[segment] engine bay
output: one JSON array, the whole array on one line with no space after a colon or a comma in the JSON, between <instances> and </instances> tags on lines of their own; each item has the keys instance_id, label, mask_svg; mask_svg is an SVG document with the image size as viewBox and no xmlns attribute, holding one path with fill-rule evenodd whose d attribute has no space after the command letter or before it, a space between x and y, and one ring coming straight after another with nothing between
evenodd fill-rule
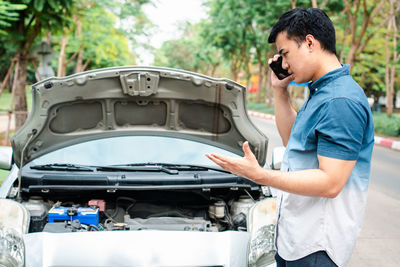
<instances>
[{"instance_id":1,"label":"engine bay","mask_svg":"<svg viewBox=\"0 0 400 267\"><path fill-rule=\"evenodd\" d=\"M117 194L101 193L57 194L49 195L43 194L25 195L21 204L29 211L30 217L29 232L49 232L53 233L99 231L129 231L152 230L191 231L217 232L228 230L247 231L247 218L250 208L258 201L265 197L260 191L251 191L251 195L247 190L240 190L235 191L219 189L212 193L199 190L149 191L121 192Z\"/></svg>"}]
</instances>

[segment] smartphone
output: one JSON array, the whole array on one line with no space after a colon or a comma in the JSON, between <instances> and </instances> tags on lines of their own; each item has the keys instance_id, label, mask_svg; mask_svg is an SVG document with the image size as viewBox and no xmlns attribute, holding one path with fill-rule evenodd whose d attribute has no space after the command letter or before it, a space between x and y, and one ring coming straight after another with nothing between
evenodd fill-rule
<instances>
[{"instance_id":1,"label":"smartphone","mask_svg":"<svg viewBox=\"0 0 400 267\"><path fill-rule=\"evenodd\" d=\"M279 80L281 80L291 75L288 72L288 70L282 68L282 56L279 56L277 61L271 61L273 62L269 65L270 67L274 72L276 76L277 76Z\"/></svg>"}]
</instances>

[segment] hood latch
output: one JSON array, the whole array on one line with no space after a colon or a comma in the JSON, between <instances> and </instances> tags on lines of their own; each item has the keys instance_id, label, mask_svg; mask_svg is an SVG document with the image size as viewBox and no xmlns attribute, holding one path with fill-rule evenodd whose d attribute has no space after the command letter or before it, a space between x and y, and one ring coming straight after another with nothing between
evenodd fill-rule
<instances>
[{"instance_id":1,"label":"hood latch","mask_svg":"<svg viewBox=\"0 0 400 267\"><path fill-rule=\"evenodd\" d=\"M159 76L160 75L146 72L140 73L134 72L124 75L120 75L120 79L122 87L124 93L133 96L148 96L157 92L159 80Z\"/></svg>"}]
</instances>

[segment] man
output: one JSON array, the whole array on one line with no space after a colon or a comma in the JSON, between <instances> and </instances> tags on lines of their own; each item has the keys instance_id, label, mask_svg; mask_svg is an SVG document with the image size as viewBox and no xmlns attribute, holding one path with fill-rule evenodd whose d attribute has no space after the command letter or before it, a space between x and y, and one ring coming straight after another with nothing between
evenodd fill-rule
<instances>
[{"instance_id":1,"label":"man","mask_svg":"<svg viewBox=\"0 0 400 267\"><path fill-rule=\"evenodd\" d=\"M277 199L277 221L275 242L277 253L275 257L278 266L345 266L350 258L360 231L365 208L369 178L371 156L374 140L373 121L368 103L363 91L349 74L349 65L341 65L336 56L335 42L335 32L332 22L322 10L312 8L308 9L294 9L283 14L271 31L268 41L275 44L279 53L270 62L282 56L282 67L292 75L280 81L275 74L271 74L272 86L274 90L276 121L279 133L286 148L281 171L267 170L259 166L246 141L243 146L244 158L231 158L208 153L206 156L222 167L231 172L250 179L258 183L280 189ZM309 82L310 95L307 101L297 113L292 107L287 89L292 79L299 83Z\"/></svg>"}]
</instances>

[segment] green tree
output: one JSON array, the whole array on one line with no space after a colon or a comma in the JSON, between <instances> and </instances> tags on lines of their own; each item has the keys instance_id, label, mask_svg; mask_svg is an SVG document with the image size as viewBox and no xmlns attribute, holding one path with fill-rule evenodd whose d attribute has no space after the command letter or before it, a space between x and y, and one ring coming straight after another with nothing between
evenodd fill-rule
<instances>
[{"instance_id":1,"label":"green tree","mask_svg":"<svg viewBox=\"0 0 400 267\"><path fill-rule=\"evenodd\" d=\"M135 59L129 47L129 41L122 30L116 27L117 17L108 11L102 6L93 1L82 1L78 6L78 11L73 15L74 26L64 31L61 35L57 35L53 37L53 41L56 45L54 46L55 50L60 51L58 59L58 67L57 76L63 76L67 74L80 72L89 69L100 68L121 65L135 64Z\"/></svg>"},{"instance_id":2,"label":"green tree","mask_svg":"<svg viewBox=\"0 0 400 267\"><path fill-rule=\"evenodd\" d=\"M46 31L57 31L67 26L71 21L71 14L73 11L74 5L74 0L50 0L46 1L40 0L17 0L9 2L15 4L23 4L28 7L22 10L18 10L18 20L13 21L4 29L9 33L9 37L16 47L17 51L16 57L15 83L13 84L15 97L16 130L25 122L27 112L27 107L25 90L28 64L30 53L30 49L36 38Z\"/></svg>"},{"instance_id":3,"label":"green tree","mask_svg":"<svg viewBox=\"0 0 400 267\"><path fill-rule=\"evenodd\" d=\"M19 15L18 11L20 11L25 9L28 7L24 4L14 4L7 1L1 0L0 1L0 35L6 35L7 33L4 29L11 26L11 23L18 20Z\"/></svg>"},{"instance_id":4,"label":"green tree","mask_svg":"<svg viewBox=\"0 0 400 267\"><path fill-rule=\"evenodd\" d=\"M283 12L291 8L291 3L287 1L239 0L210 0L205 3L210 8L209 17L209 28L205 30L204 35L209 44L222 50L222 54L225 60L229 61L231 66L232 78L236 79L239 71L244 70L249 85L249 80L253 72L252 65L257 63L258 83L257 102L261 101L261 93L269 83L264 77L269 77L269 69L267 65L267 60L272 54L273 49L267 40L269 35L269 30Z\"/></svg>"},{"instance_id":5,"label":"green tree","mask_svg":"<svg viewBox=\"0 0 400 267\"><path fill-rule=\"evenodd\" d=\"M156 65L174 68L180 68L196 72L205 73L203 74L214 76L218 68L221 64L221 59L220 50L207 44L201 35L203 28L209 26L203 22L195 24L186 23L183 27L183 34L181 38L176 40L170 40L163 43L160 49L156 50L154 60L154 64Z\"/></svg>"},{"instance_id":6,"label":"green tree","mask_svg":"<svg viewBox=\"0 0 400 267\"><path fill-rule=\"evenodd\" d=\"M346 51L345 59L346 63L353 66L358 59L357 56L363 53L368 44L378 31L380 29L384 28L388 21L399 12L400 7L388 13L389 9L385 8L386 0L374 1L376 0L344 0L345 5L342 13L341 20L337 21L345 29L344 42L345 46L343 51Z\"/></svg>"},{"instance_id":7,"label":"green tree","mask_svg":"<svg viewBox=\"0 0 400 267\"><path fill-rule=\"evenodd\" d=\"M385 39L386 61L385 75L386 93L386 112L387 116L391 116L393 112L394 103L395 87L395 78L396 68L399 62L400 58L399 47L397 43L398 35L398 19L396 23L396 16L389 19L387 26ZM390 0L389 7L389 13L393 13L396 8L397 11L400 6L400 1Z\"/></svg>"},{"instance_id":8,"label":"green tree","mask_svg":"<svg viewBox=\"0 0 400 267\"><path fill-rule=\"evenodd\" d=\"M7 78L11 78L10 72L12 68L10 68L9 63L9 58L15 55L16 51L14 50L15 46L8 43L7 40L8 36L6 30L7 27L10 27L12 22L18 20L19 14L17 11L26 9L28 6L21 4L14 4L7 1L0 0L0 56L0 73L0 77L5 77L8 72ZM1 94L3 89L5 88L8 83L9 79L5 79L3 84L1 84L1 88L0 93Z\"/></svg>"},{"instance_id":9,"label":"green tree","mask_svg":"<svg viewBox=\"0 0 400 267\"><path fill-rule=\"evenodd\" d=\"M206 2L209 9L209 19L208 26L203 35L205 38L206 42L222 51L222 56L226 61L230 62L232 78L236 80L240 71L244 66L248 65L247 62L250 62L250 45L247 36L246 26L250 21L243 19L243 15L242 12L245 7L245 3L242 1L228 0L211 0Z\"/></svg>"},{"instance_id":10,"label":"green tree","mask_svg":"<svg viewBox=\"0 0 400 267\"><path fill-rule=\"evenodd\" d=\"M116 28L129 40L131 50L135 55L135 48L141 47L150 49L152 48L149 44L148 38L145 37L150 36L150 31L154 28L154 24L150 21L144 12L142 7L145 5L155 5L152 0L112 0L114 1L106 0L96 0L96 2L107 10L108 10L118 18L119 24Z\"/></svg>"}]
</instances>

